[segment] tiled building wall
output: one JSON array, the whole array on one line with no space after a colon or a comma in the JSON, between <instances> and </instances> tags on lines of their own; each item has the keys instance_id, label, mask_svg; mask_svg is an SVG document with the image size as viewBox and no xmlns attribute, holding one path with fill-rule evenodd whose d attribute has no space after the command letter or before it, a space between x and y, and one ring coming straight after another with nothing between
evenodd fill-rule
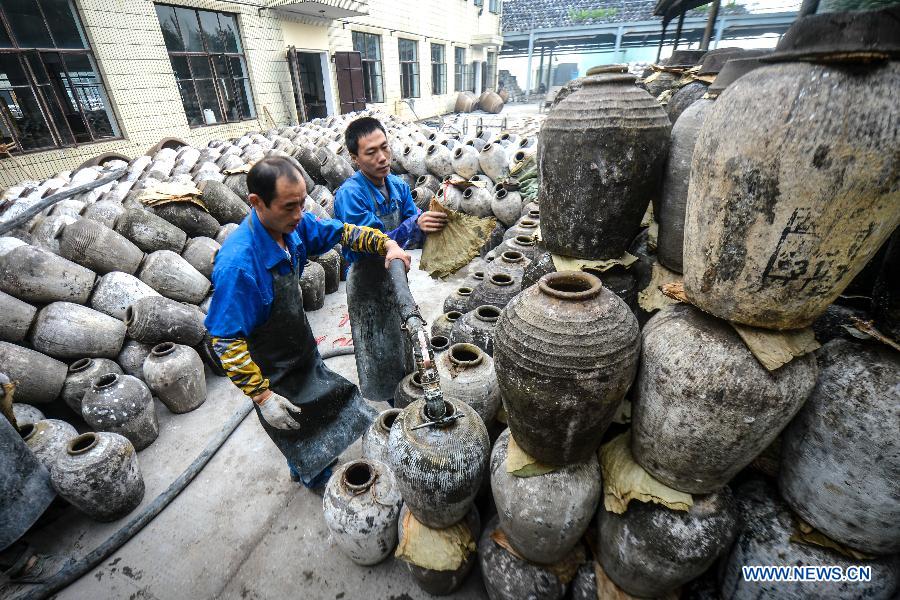
<instances>
[{"instance_id":1,"label":"tiled building wall","mask_svg":"<svg viewBox=\"0 0 900 600\"><path fill-rule=\"evenodd\" d=\"M471 41L476 34L499 34L499 16L488 11L488 0L484 0L484 7L476 7L472 0L369 0L368 15L347 19L346 23L335 22L329 28L329 43L331 52L352 50L352 31L363 31L381 35L385 103L374 105L407 118L424 118L452 111L458 94L454 89L454 46L467 48L467 62L487 60L484 47L473 48ZM420 78L420 98L413 99L414 113L401 100L401 88L399 58L399 38L418 40L418 51ZM447 94L432 96L431 65L431 42L444 44L447 69Z\"/></svg>"},{"instance_id":2,"label":"tiled building wall","mask_svg":"<svg viewBox=\"0 0 900 600\"><path fill-rule=\"evenodd\" d=\"M277 15L270 11L232 2L208 0L173 0L165 3L238 14L238 23L247 61L257 118L253 120L195 128L189 128L153 3L146 0L75 0L124 139L83 145L77 147L21 155L13 159L0 159L0 189L26 179L44 179L60 171L74 168L86 160L106 152L117 152L132 157L142 154L164 137L177 137L202 147L211 139L237 136L249 130L267 129L274 124L286 124L296 119L284 43Z\"/></svg>"}]
</instances>

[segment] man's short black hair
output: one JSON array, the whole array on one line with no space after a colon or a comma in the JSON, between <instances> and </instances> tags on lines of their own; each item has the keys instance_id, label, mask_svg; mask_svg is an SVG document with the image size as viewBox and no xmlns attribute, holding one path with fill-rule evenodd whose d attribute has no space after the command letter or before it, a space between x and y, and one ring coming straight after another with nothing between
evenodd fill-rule
<instances>
[{"instance_id":1,"label":"man's short black hair","mask_svg":"<svg viewBox=\"0 0 900 600\"><path fill-rule=\"evenodd\" d=\"M387 136L386 130L380 121L372 117L361 117L351 122L347 127L344 134L345 140L345 145L350 154L354 155L358 154L359 142L360 138L375 132L379 130Z\"/></svg>"},{"instance_id":2,"label":"man's short black hair","mask_svg":"<svg viewBox=\"0 0 900 600\"><path fill-rule=\"evenodd\" d=\"M268 208L276 195L276 186L278 178L285 177L292 183L296 183L303 178L294 164L284 157L271 156L262 159L255 164L247 174L247 188L250 193L258 195Z\"/></svg>"}]
</instances>

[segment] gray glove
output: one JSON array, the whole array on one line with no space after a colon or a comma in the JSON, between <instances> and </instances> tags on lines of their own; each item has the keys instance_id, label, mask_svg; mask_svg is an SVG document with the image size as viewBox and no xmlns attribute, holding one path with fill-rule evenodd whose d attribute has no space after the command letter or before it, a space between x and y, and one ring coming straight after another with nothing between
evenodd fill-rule
<instances>
[{"instance_id":1,"label":"gray glove","mask_svg":"<svg viewBox=\"0 0 900 600\"><path fill-rule=\"evenodd\" d=\"M300 424L297 420L302 410L282 396L273 392L269 391L255 398L254 401L259 408L263 418L269 425L278 429L289 430L296 430L300 429Z\"/></svg>"}]
</instances>

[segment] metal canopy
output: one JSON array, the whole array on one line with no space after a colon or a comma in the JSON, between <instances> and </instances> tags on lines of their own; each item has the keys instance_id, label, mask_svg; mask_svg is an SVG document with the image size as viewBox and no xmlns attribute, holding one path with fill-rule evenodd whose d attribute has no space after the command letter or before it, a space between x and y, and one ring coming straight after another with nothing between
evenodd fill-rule
<instances>
[{"instance_id":1,"label":"metal canopy","mask_svg":"<svg viewBox=\"0 0 900 600\"><path fill-rule=\"evenodd\" d=\"M665 27L671 20L692 9L711 3L714 0L658 0L654 8L653 15L663 17L663 27Z\"/></svg>"}]
</instances>

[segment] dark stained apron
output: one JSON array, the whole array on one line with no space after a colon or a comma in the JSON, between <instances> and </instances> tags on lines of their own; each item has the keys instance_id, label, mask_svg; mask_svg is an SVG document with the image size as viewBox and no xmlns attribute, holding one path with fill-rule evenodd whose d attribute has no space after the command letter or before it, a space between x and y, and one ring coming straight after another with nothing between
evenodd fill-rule
<instances>
[{"instance_id":1,"label":"dark stained apron","mask_svg":"<svg viewBox=\"0 0 900 600\"><path fill-rule=\"evenodd\" d=\"M274 297L270 317L266 323L256 329L248 339L249 353L270 382L270 389L302 409L298 420L302 427L296 431L278 429L271 426L260 415L259 407L255 407L263 427L296 471L305 479L310 479L320 473L367 429L377 415L376 411L366 403L356 386L324 365L303 308L299 282L299 269L293 269L283 276L272 269Z\"/></svg>"},{"instance_id":2,"label":"dark stained apron","mask_svg":"<svg viewBox=\"0 0 900 600\"><path fill-rule=\"evenodd\" d=\"M358 377L363 395L370 400L383 401L393 405L394 392L401 379L413 369L412 350L405 332L401 330L402 316L396 301L396 292L388 272L384 267L384 257L370 257L366 256L351 265L347 278L346 290L352 337L354 345ZM398 205L393 212L378 216L384 224L385 231L392 231L401 225L400 209Z\"/></svg>"}]
</instances>

